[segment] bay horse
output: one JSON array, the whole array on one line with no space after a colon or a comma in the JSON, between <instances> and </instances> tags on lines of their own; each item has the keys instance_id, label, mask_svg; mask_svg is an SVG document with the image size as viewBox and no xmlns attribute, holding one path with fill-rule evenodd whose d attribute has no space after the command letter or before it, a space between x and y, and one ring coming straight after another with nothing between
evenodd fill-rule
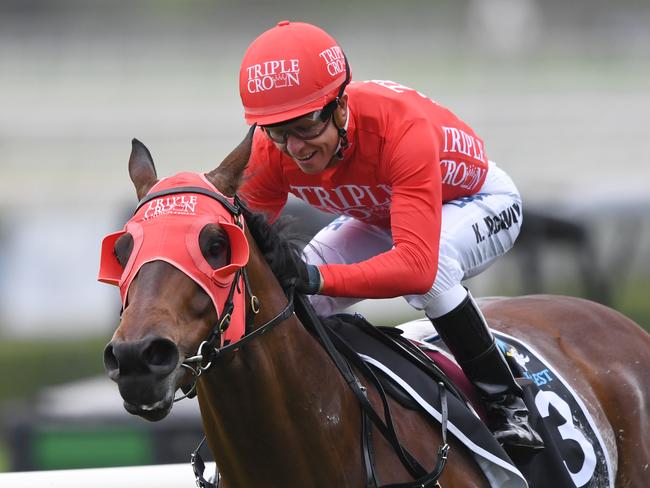
<instances>
[{"instance_id":1,"label":"bay horse","mask_svg":"<svg viewBox=\"0 0 650 488\"><path fill-rule=\"evenodd\" d=\"M172 188L162 192L151 154L143 144L134 139L128 169L140 201L139 214L154 229L159 217L173 216L160 233L143 236L139 223L104 239L100 280L120 286L124 305L120 323L104 353L105 369L118 386L127 412L155 422L165 417L171 410L176 392L194 379L208 446L221 472L223 487L307 487L434 486L412 484L414 476L376 424L364 427L364 413L346 375L342 374L321 340L308 331L291 309L291 284L296 276L297 253L260 215L238 209L236 193L250 154L252 131L214 171L186 178L204 182L203 189ZM483 300L481 308L493 327L535 345L570 382L583 399L609 447L617 488L645 486L650 472L650 425L647 396L650 389L650 336L636 324L612 309L584 300L553 295ZM438 446L445 444L444 432L418 411L409 409L388 397L396 434L403 446L427 472L435 470L441 462ZM445 488L490 486L474 459L454 437L450 437L447 467L435 478ZM165 243L171 228L213 197L204 188L218 194L219 217L197 216L172 248ZM380 412L382 399L375 386L361 374L355 375L371 404ZM378 484L370 479L361 430L368 429ZM190 250L185 258L166 255L186 245ZM189 261L205 275L198 278ZM151 255L133 258L146 248Z\"/></svg>"}]
</instances>

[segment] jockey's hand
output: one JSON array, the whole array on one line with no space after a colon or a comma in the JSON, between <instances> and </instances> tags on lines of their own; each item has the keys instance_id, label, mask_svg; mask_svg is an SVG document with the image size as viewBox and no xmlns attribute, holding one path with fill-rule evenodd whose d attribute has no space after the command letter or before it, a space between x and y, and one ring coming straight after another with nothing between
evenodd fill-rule
<instances>
[{"instance_id":1,"label":"jockey's hand","mask_svg":"<svg viewBox=\"0 0 650 488\"><path fill-rule=\"evenodd\" d=\"M317 266L302 262L298 266L298 279L296 283L296 291L304 294L311 295L318 294L322 288L322 277Z\"/></svg>"}]
</instances>

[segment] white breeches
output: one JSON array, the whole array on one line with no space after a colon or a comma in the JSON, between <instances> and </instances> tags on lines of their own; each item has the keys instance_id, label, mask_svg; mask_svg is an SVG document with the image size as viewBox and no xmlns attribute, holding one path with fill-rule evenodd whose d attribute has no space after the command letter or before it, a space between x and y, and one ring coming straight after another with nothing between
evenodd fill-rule
<instances>
[{"instance_id":1,"label":"white breeches","mask_svg":"<svg viewBox=\"0 0 650 488\"><path fill-rule=\"evenodd\" d=\"M521 197L510 177L490 161L488 174L482 188L474 195L447 202L442 206L442 217L438 271L431 290L423 295L409 295L404 297L411 306L424 312L431 318L437 318L454 309L468 295L461 282L480 273L488 267L499 257L511 249L520 231L522 220ZM390 230L367 224L347 216L341 216L317 233L304 251L305 260L312 264L336 263L347 264L361 262L392 248L393 244ZM318 314L327 315L340 312L361 299L317 295L310 297Z\"/></svg>"}]
</instances>

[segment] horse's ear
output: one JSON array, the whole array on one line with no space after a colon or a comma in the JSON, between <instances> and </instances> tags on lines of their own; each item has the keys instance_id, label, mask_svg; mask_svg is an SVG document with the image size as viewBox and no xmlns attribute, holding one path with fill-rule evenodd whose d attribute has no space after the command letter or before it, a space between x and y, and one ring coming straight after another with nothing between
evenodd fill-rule
<instances>
[{"instance_id":1,"label":"horse's ear","mask_svg":"<svg viewBox=\"0 0 650 488\"><path fill-rule=\"evenodd\" d=\"M211 183L223 193L228 196L233 196L239 188L244 170L248 163L251 151L253 137L256 127L255 123L249 130L246 136L240 144L220 163L218 167L205 175Z\"/></svg>"},{"instance_id":2,"label":"horse's ear","mask_svg":"<svg viewBox=\"0 0 650 488\"><path fill-rule=\"evenodd\" d=\"M141 142L134 138L132 141L132 149L129 161L129 171L130 177L135 187L138 199L142 199L148 192L154 184L158 181L155 166L151 155L147 147Z\"/></svg>"}]
</instances>

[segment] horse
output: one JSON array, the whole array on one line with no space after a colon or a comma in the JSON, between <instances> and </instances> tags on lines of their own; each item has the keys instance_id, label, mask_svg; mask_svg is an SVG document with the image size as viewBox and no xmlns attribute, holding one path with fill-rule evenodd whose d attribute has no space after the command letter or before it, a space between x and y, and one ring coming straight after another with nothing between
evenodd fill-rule
<instances>
[{"instance_id":1,"label":"horse","mask_svg":"<svg viewBox=\"0 0 650 488\"><path fill-rule=\"evenodd\" d=\"M197 216L177 243L192 249L190 260L209 277L198 278L190 265L170 258L164 244L135 268L132 255L168 234L142 239L138 225L106 238L103 247L101 279L121 287L123 307L119 324L104 352L104 364L109 377L117 383L127 412L155 422L169 414L178 391L196 389L205 435L224 487L334 487L401 486L487 487L491 485L464 446L419 411L408 408L391 397L383 399L376 385L359 372L357 366L350 367L354 381L343 372L321 339L308 330L293 310L292 285L296 277L299 253L261 216L238 205L237 193L250 153L252 132L214 170L197 176L213 191L185 187L156 191L160 184L150 151L134 138L128 168L143 214L155 228L157 216L194 211L195 206L211 199L221 209L218 217ZM554 295L486 299L480 304L491 326L535 345L569 379L597 423L610 452L617 487L639 487L646 483L650 454L650 429L646 396L650 388L650 336L635 323L610 308L585 300ZM375 421L369 426L357 392L362 390L369 404L380 412L385 400L400 445L396 446ZM439 471L430 483L413 484L416 477L399 452L402 447L427 473ZM449 444L442 463L440 446ZM374 457L369 467L368 452Z\"/></svg>"}]
</instances>

